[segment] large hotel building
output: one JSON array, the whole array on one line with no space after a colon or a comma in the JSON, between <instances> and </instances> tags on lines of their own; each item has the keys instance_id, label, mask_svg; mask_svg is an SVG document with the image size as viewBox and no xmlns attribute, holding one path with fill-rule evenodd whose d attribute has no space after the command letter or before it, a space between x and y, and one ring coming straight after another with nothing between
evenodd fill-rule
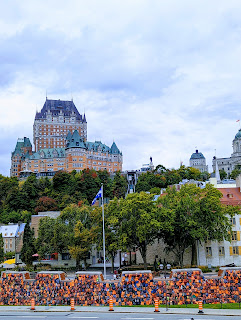
<instances>
[{"instance_id":1,"label":"large hotel building","mask_svg":"<svg viewBox=\"0 0 241 320\"><path fill-rule=\"evenodd\" d=\"M50 100L47 98L41 111L36 113L33 128L33 136L34 152L32 149L32 145L29 138L26 137L18 139L15 149L12 153L10 175L21 178L28 176L31 172L36 174L38 177L45 176L53 176L57 171L62 170L69 172L73 170L79 171L88 168L98 170L106 170L111 173L117 171L122 170L122 163L123 159L122 154L114 142L110 148L99 141L91 142L87 141L87 123L85 115L81 115L72 101Z\"/></svg>"}]
</instances>

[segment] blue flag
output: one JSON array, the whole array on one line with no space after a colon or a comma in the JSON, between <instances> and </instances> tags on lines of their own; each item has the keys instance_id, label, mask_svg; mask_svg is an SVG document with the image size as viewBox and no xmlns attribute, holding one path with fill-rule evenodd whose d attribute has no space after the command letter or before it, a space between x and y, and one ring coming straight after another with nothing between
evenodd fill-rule
<instances>
[{"instance_id":1,"label":"blue flag","mask_svg":"<svg viewBox=\"0 0 241 320\"><path fill-rule=\"evenodd\" d=\"M91 205L94 205L97 199L102 197L102 187L98 192L93 200Z\"/></svg>"}]
</instances>

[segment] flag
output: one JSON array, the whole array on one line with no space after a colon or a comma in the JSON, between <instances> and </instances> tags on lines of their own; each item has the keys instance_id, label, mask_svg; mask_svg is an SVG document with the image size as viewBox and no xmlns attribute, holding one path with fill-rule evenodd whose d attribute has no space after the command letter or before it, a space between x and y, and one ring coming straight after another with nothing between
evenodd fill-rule
<instances>
[{"instance_id":1,"label":"flag","mask_svg":"<svg viewBox=\"0 0 241 320\"><path fill-rule=\"evenodd\" d=\"M97 199L102 197L102 188L100 188L100 189L93 200L91 205L94 205Z\"/></svg>"}]
</instances>

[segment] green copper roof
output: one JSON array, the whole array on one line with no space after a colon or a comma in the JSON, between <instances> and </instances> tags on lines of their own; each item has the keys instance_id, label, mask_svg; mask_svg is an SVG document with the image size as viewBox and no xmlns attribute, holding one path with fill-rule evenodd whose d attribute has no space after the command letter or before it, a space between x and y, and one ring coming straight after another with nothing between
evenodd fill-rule
<instances>
[{"instance_id":1,"label":"green copper roof","mask_svg":"<svg viewBox=\"0 0 241 320\"><path fill-rule=\"evenodd\" d=\"M67 140L66 148L82 148L86 149L86 147L84 141L79 134L79 133L76 129L71 136L70 131L67 136L67 137L66 141Z\"/></svg>"},{"instance_id":2,"label":"green copper roof","mask_svg":"<svg viewBox=\"0 0 241 320\"><path fill-rule=\"evenodd\" d=\"M201 152L197 152L199 151L197 149L196 152L191 155L190 159L205 159L205 158Z\"/></svg>"},{"instance_id":3,"label":"green copper roof","mask_svg":"<svg viewBox=\"0 0 241 320\"><path fill-rule=\"evenodd\" d=\"M111 153L114 154L121 154L121 153L117 146L115 142L114 141L111 147Z\"/></svg>"},{"instance_id":4,"label":"green copper roof","mask_svg":"<svg viewBox=\"0 0 241 320\"><path fill-rule=\"evenodd\" d=\"M12 155L16 155L17 154L22 155L23 153L23 152L22 148L26 148L28 147L32 149L32 145L29 138L25 137L23 138L19 138L17 141L15 149L12 154Z\"/></svg>"},{"instance_id":5,"label":"green copper roof","mask_svg":"<svg viewBox=\"0 0 241 320\"><path fill-rule=\"evenodd\" d=\"M235 139L240 139L241 137L241 129L240 128L238 132L235 136Z\"/></svg>"},{"instance_id":6,"label":"green copper roof","mask_svg":"<svg viewBox=\"0 0 241 320\"><path fill-rule=\"evenodd\" d=\"M37 159L36 160L43 158L64 158L65 156L65 148L52 148L50 149L41 149L29 156L29 159L33 160Z\"/></svg>"},{"instance_id":7,"label":"green copper roof","mask_svg":"<svg viewBox=\"0 0 241 320\"><path fill-rule=\"evenodd\" d=\"M87 141L86 142L82 139L77 130L75 130L71 136L71 133L69 132L66 138L66 143L67 141L66 148L66 149L71 148L81 148L85 149L89 151L100 152L114 154L121 154L121 153L115 143L114 141L111 148L104 144L100 141L91 142Z\"/></svg>"}]
</instances>

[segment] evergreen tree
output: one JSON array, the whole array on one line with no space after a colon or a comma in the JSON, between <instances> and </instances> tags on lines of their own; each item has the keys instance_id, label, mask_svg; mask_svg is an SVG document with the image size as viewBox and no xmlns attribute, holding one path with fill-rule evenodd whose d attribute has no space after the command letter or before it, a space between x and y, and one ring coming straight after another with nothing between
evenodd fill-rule
<instances>
[{"instance_id":1,"label":"evergreen tree","mask_svg":"<svg viewBox=\"0 0 241 320\"><path fill-rule=\"evenodd\" d=\"M30 227L29 223L28 222L25 226L23 240L23 244L21 252L21 259L27 266L31 266L32 264L32 259L33 261L32 255L35 254L35 243L34 232Z\"/></svg>"},{"instance_id":2,"label":"evergreen tree","mask_svg":"<svg viewBox=\"0 0 241 320\"><path fill-rule=\"evenodd\" d=\"M0 236L0 262L3 262L4 258L4 243L3 238L1 233Z\"/></svg>"},{"instance_id":3,"label":"evergreen tree","mask_svg":"<svg viewBox=\"0 0 241 320\"><path fill-rule=\"evenodd\" d=\"M122 176L119 170L118 172L116 172L113 180L112 189L112 193L113 197L122 198L124 198L126 194L127 190L127 182L126 177Z\"/></svg>"}]
</instances>

